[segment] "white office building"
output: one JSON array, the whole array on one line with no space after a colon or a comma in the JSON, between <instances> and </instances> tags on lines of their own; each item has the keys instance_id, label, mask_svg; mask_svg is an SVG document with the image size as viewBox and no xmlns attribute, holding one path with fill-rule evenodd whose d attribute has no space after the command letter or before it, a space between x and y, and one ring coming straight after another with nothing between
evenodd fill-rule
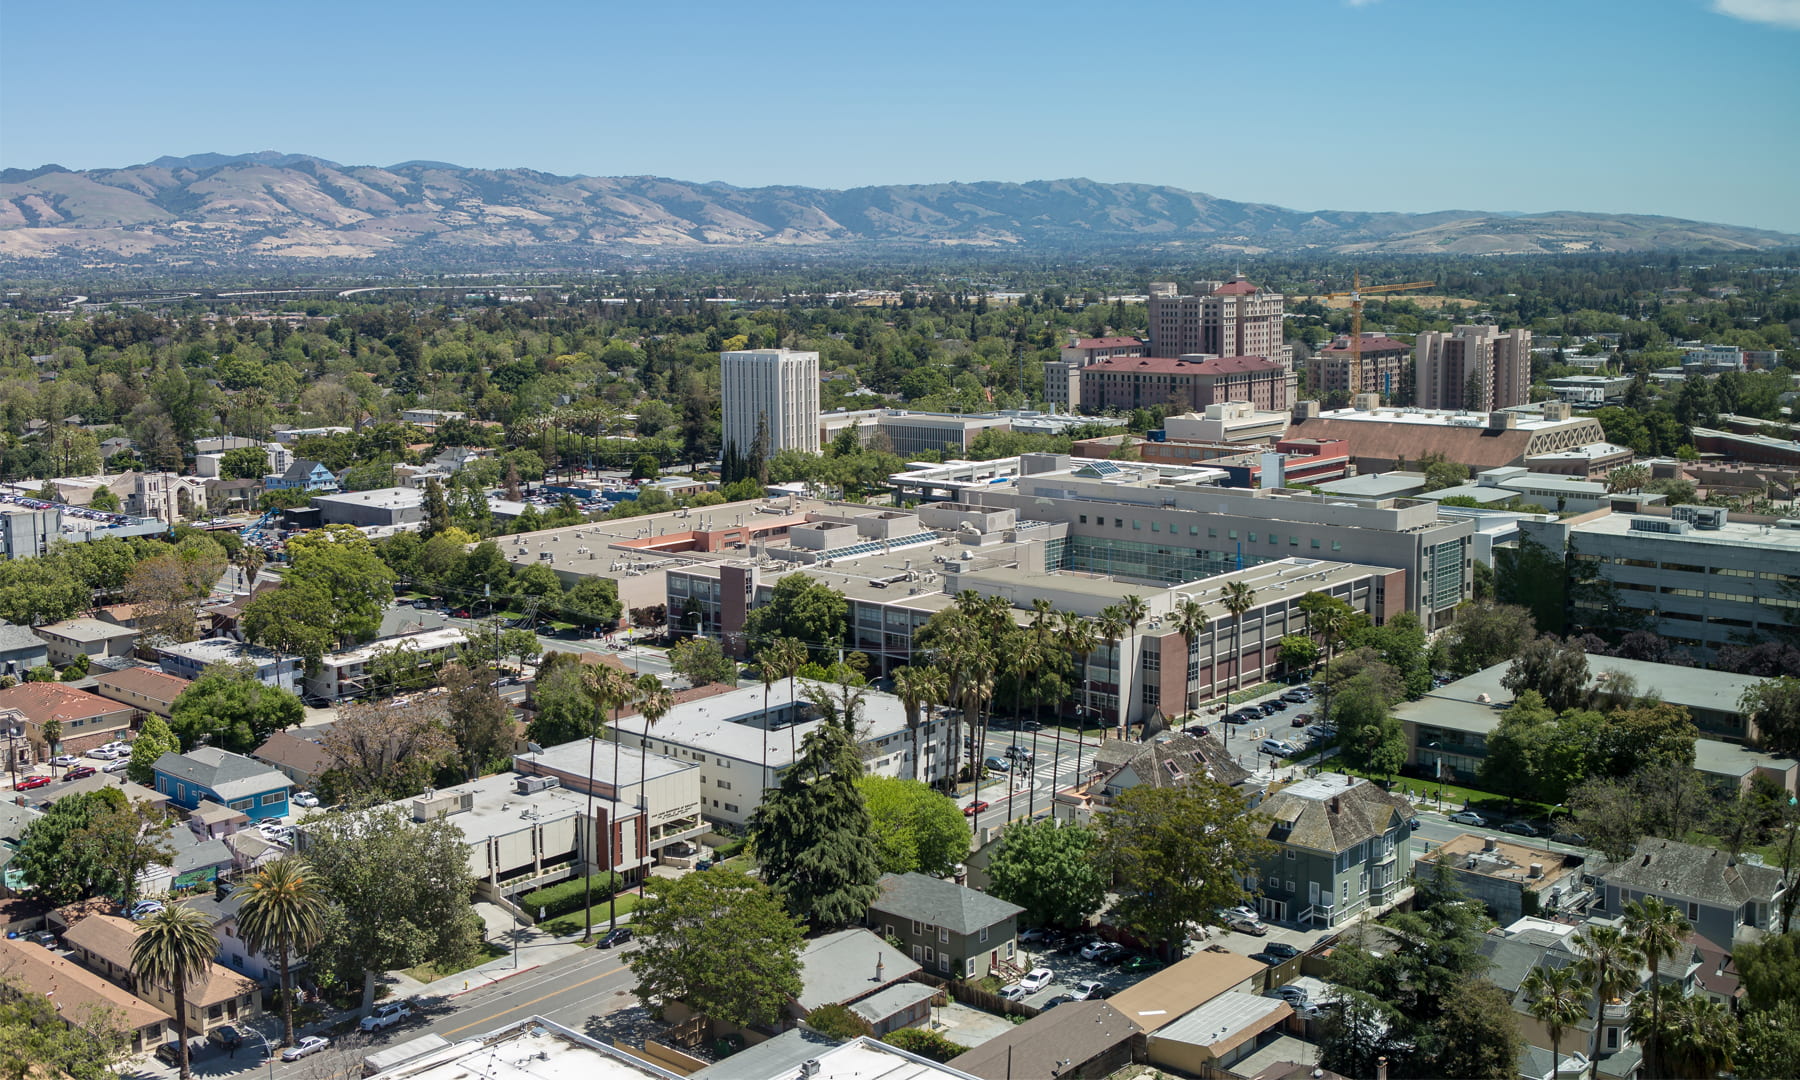
<instances>
[{"instance_id":1,"label":"white office building","mask_svg":"<svg viewBox=\"0 0 1800 1080\"><path fill-rule=\"evenodd\" d=\"M735 446L740 455L748 454L755 440L759 425L764 426L767 456L785 448L819 452L819 354L782 348L721 352L722 443L727 448Z\"/></svg>"}]
</instances>

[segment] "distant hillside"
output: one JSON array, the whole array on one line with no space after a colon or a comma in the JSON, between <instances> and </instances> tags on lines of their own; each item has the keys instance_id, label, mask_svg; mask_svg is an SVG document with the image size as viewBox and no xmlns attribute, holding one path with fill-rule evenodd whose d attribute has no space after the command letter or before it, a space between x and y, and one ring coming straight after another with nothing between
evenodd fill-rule
<instances>
[{"instance_id":1,"label":"distant hillside","mask_svg":"<svg viewBox=\"0 0 1800 1080\"><path fill-rule=\"evenodd\" d=\"M886 252L953 247L1053 252L1124 246L1202 252L1524 254L1692 249L1755 250L1794 245L1800 236L1663 217L1570 212L1528 215L1472 211L1415 214L1293 210L1152 185L1104 184L1083 179L867 187L841 191L793 187L742 188L650 177L563 177L524 169L482 170L418 160L388 167L346 166L314 157L267 152L245 155L199 154L113 170L70 171L57 166L0 172L0 259L57 258L246 268L336 259L432 263L588 261L610 255L768 249Z\"/></svg>"}]
</instances>

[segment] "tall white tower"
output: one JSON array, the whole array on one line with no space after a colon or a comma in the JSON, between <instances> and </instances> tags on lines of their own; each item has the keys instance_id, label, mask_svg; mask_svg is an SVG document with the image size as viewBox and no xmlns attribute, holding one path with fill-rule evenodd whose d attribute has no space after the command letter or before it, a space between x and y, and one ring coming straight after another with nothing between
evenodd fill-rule
<instances>
[{"instance_id":1,"label":"tall white tower","mask_svg":"<svg viewBox=\"0 0 1800 1080\"><path fill-rule=\"evenodd\" d=\"M723 447L735 446L740 456L750 453L760 423L765 429L767 455L785 448L819 452L819 353L780 348L721 352L721 399Z\"/></svg>"}]
</instances>

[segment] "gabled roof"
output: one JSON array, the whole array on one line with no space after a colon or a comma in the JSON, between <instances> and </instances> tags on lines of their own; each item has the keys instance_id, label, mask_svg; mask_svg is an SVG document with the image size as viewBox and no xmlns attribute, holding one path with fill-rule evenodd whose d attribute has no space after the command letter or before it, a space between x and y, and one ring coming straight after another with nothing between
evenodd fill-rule
<instances>
[{"instance_id":1,"label":"gabled roof","mask_svg":"<svg viewBox=\"0 0 1800 1080\"><path fill-rule=\"evenodd\" d=\"M108 672L98 675L95 680L97 687L108 687L140 695L153 700L173 701L190 685L190 681L158 670L144 667L134 667L114 672Z\"/></svg>"},{"instance_id":2,"label":"gabled roof","mask_svg":"<svg viewBox=\"0 0 1800 1080\"><path fill-rule=\"evenodd\" d=\"M1094 771L1103 786L1110 785L1115 777L1128 768L1137 776L1139 782L1154 787L1176 786L1192 782L1195 777L1208 776L1221 783L1234 786L1249 778L1251 774L1237 763L1216 739L1210 736L1199 737L1185 733L1176 733L1144 743L1134 743L1127 740L1107 740L1096 750Z\"/></svg>"},{"instance_id":3,"label":"gabled roof","mask_svg":"<svg viewBox=\"0 0 1800 1080\"><path fill-rule=\"evenodd\" d=\"M271 767L243 756L212 747L199 747L185 754L165 753L154 764L153 768L158 773L209 789L225 801L247 797L290 786L288 778Z\"/></svg>"},{"instance_id":4,"label":"gabled roof","mask_svg":"<svg viewBox=\"0 0 1800 1080\"><path fill-rule=\"evenodd\" d=\"M40 651L47 651L47 643L33 632L30 628L0 621L0 653L19 651L35 652Z\"/></svg>"},{"instance_id":5,"label":"gabled roof","mask_svg":"<svg viewBox=\"0 0 1800 1080\"><path fill-rule=\"evenodd\" d=\"M29 721L38 725L53 718L66 725L69 721L129 711L129 707L99 696L55 683L27 682L0 690L0 709L17 709Z\"/></svg>"},{"instance_id":6,"label":"gabled roof","mask_svg":"<svg viewBox=\"0 0 1800 1080\"><path fill-rule=\"evenodd\" d=\"M276 731L253 752L253 757L263 762L292 769L296 772L308 777L317 777L329 766L331 758L320 742L310 740L290 731ZM322 734L322 728L308 728L308 734Z\"/></svg>"},{"instance_id":7,"label":"gabled roof","mask_svg":"<svg viewBox=\"0 0 1800 1080\"><path fill-rule=\"evenodd\" d=\"M0 971L19 980L29 992L47 995L54 993L64 1015L77 1023L93 1006L116 1010L124 1027L131 1031L172 1022L169 1014L107 981L63 955L54 953L20 939L0 938Z\"/></svg>"},{"instance_id":8,"label":"gabled roof","mask_svg":"<svg viewBox=\"0 0 1800 1080\"><path fill-rule=\"evenodd\" d=\"M137 925L124 919L108 915L91 915L76 922L63 936L65 943L77 946L126 970L131 970L131 952L139 929ZM231 971L216 963L209 963L204 983L188 990L188 1003L190 1007L216 1004L244 994L257 987L255 981Z\"/></svg>"},{"instance_id":9,"label":"gabled roof","mask_svg":"<svg viewBox=\"0 0 1800 1080\"><path fill-rule=\"evenodd\" d=\"M1595 874L1607 884L1657 896L1695 901L1729 908L1737 908L1750 901L1768 902L1782 891L1781 870L1734 860L1726 852L1713 848L1648 837L1640 840L1632 856L1622 862L1603 866Z\"/></svg>"},{"instance_id":10,"label":"gabled roof","mask_svg":"<svg viewBox=\"0 0 1800 1080\"><path fill-rule=\"evenodd\" d=\"M1326 774L1298 782L1270 795L1258 809L1272 819L1266 836L1281 843L1323 852L1339 853L1361 842L1384 835L1393 826L1396 815L1403 821L1410 813L1410 804L1370 781L1341 774Z\"/></svg>"},{"instance_id":11,"label":"gabled roof","mask_svg":"<svg viewBox=\"0 0 1800 1080\"><path fill-rule=\"evenodd\" d=\"M828 1004L850 1004L908 978L922 968L875 933L863 928L851 928L826 935L808 942L799 956L802 988L798 1003L806 1013Z\"/></svg>"},{"instance_id":12,"label":"gabled roof","mask_svg":"<svg viewBox=\"0 0 1800 1080\"><path fill-rule=\"evenodd\" d=\"M1023 913L1024 909L977 890L915 872L883 875L878 884L882 892L871 905L872 910L890 914L900 918L943 927L954 933L969 935Z\"/></svg>"},{"instance_id":13,"label":"gabled roof","mask_svg":"<svg viewBox=\"0 0 1800 1080\"><path fill-rule=\"evenodd\" d=\"M948 1067L989 1080L1013 1080L1017 1078L1047 1078L1055 1075L1060 1067L1070 1069L1070 1075L1088 1075L1080 1067L1136 1037L1144 1030L1106 1001L1083 1001L1061 1005L1015 1027L946 1063Z\"/></svg>"},{"instance_id":14,"label":"gabled roof","mask_svg":"<svg viewBox=\"0 0 1800 1080\"><path fill-rule=\"evenodd\" d=\"M319 462L296 458L289 464L288 468L278 475L283 479L302 480L311 478L317 471L323 469L328 473L331 471Z\"/></svg>"}]
</instances>

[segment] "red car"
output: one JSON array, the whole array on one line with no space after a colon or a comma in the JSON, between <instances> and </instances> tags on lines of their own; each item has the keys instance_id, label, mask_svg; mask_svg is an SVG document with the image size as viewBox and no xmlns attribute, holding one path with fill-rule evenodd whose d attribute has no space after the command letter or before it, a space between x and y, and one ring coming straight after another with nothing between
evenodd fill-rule
<instances>
[{"instance_id":1,"label":"red car","mask_svg":"<svg viewBox=\"0 0 1800 1080\"><path fill-rule=\"evenodd\" d=\"M990 804L986 801L976 801L964 808L963 813L967 816L973 816L990 808Z\"/></svg>"},{"instance_id":2,"label":"red car","mask_svg":"<svg viewBox=\"0 0 1800 1080\"><path fill-rule=\"evenodd\" d=\"M52 781L49 776L37 775L25 778L15 785L15 790L28 790L50 785Z\"/></svg>"},{"instance_id":3,"label":"red car","mask_svg":"<svg viewBox=\"0 0 1800 1080\"><path fill-rule=\"evenodd\" d=\"M70 768L65 774L63 778L65 782L85 778L95 775L97 771L95 767L87 765L81 765Z\"/></svg>"}]
</instances>

